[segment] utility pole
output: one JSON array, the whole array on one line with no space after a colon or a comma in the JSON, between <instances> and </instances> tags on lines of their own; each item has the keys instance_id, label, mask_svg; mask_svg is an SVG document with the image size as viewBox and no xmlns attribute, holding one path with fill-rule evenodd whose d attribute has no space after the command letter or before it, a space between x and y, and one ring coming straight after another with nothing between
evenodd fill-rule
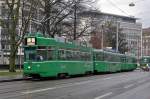
<instances>
[{"instance_id":1,"label":"utility pole","mask_svg":"<svg viewBox=\"0 0 150 99\"><path fill-rule=\"evenodd\" d=\"M119 27L119 22L117 22L116 35L116 52L118 52L118 39Z\"/></svg>"},{"instance_id":2,"label":"utility pole","mask_svg":"<svg viewBox=\"0 0 150 99\"><path fill-rule=\"evenodd\" d=\"M77 9L76 0L75 0L74 9L74 29L73 36L73 40L76 40L76 25L77 21L76 23L77 19L77 15L76 11Z\"/></svg>"},{"instance_id":3,"label":"utility pole","mask_svg":"<svg viewBox=\"0 0 150 99\"><path fill-rule=\"evenodd\" d=\"M143 35L142 25L141 23L141 55L140 55L142 58L143 54L142 56L143 52L143 48L142 50L143 47L143 43L142 45L143 41L143 37L142 33Z\"/></svg>"},{"instance_id":4,"label":"utility pole","mask_svg":"<svg viewBox=\"0 0 150 99\"><path fill-rule=\"evenodd\" d=\"M103 32L104 26L102 24L102 31L101 29L102 34L101 45L101 49L103 49L104 45L103 39L104 41L104 30Z\"/></svg>"}]
</instances>

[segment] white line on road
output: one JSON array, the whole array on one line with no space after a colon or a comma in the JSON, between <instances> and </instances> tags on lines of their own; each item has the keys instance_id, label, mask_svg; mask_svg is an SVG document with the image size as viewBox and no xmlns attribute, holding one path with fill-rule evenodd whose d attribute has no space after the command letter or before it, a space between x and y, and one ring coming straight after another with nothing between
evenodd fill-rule
<instances>
[{"instance_id":1,"label":"white line on road","mask_svg":"<svg viewBox=\"0 0 150 99\"><path fill-rule=\"evenodd\" d=\"M28 94L35 93L45 91L55 89L55 87L51 87L53 88L48 88L36 90L29 91L23 92L20 92L24 94Z\"/></svg>"},{"instance_id":2,"label":"white line on road","mask_svg":"<svg viewBox=\"0 0 150 99\"><path fill-rule=\"evenodd\" d=\"M135 85L133 84L131 84L124 87L125 88L129 88Z\"/></svg>"},{"instance_id":3,"label":"white line on road","mask_svg":"<svg viewBox=\"0 0 150 99\"><path fill-rule=\"evenodd\" d=\"M93 99L99 99L103 98L112 94L112 92L108 92L110 93L107 93L103 95L99 96Z\"/></svg>"},{"instance_id":4,"label":"white line on road","mask_svg":"<svg viewBox=\"0 0 150 99\"><path fill-rule=\"evenodd\" d=\"M113 78L110 77L106 77L108 78L104 78L103 80L108 80Z\"/></svg>"},{"instance_id":5,"label":"white line on road","mask_svg":"<svg viewBox=\"0 0 150 99\"><path fill-rule=\"evenodd\" d=\"M147 80L140 80L142 81L138 81L138 83L143 83Z\"/></svg>"},{"instance_id":6,"label":"white line on road","mask_svg":"<svg viewBox=\"0 0 150 99\"><path fill-rule=\"evenodd\" d=\"M22 92L20 93L27 94L36 93L45 91L50 90L54 90L55 89L68 87L78 85L89 83L94 81L92 80L88 81L85 81L76 83L72 83L64 84L53 87L41 89L34 90Z\"/></svg>"},{"instance_id":7,"label":"white line on road","mask_svg":"<svg viewBox=\"0 0 150 99\"><path fill-rule=\"evenodd\" d=\"M26 91L24 92L20 92L23 94L28 94L41 92L51 90L55 90L56 89L68 87L72 86L85 84L93 82L96 82L100 80L98 79L96 80L91 80L85 81L74 83L70 83L66 84L58 85L54 87L44 88L33 90ZM114 78L119 78L117 77L105 77L107 78L103 78L103 80L108 80ZM129 87L130 87L130 86L129 85Z\"/></svg>"},{"instance_id":8,"label":"white line on road","mask_svg":"<svg viewBox=\"0 0 150 99\"><path fill-rule=\"evenodd\" d=\"M81 82L73 83L64 84L53 87L41 89L34 90L22 92L20 93L27 94L28 94L40 92L50 90L54 90L55 89L68 87L72 86L85 84L97 81L98 80L88 80L90 81L85 81ZM106 77L108 78L104 78L103 80L107 80L112 78L110 77Z\"/></svg>"}]
</instances>

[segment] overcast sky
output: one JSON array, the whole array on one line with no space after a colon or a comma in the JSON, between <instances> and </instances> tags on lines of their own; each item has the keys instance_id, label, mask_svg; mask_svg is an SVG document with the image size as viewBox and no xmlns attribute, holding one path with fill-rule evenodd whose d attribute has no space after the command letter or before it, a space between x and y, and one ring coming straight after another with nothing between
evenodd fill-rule
<instances>
[{"instance_id":1,"label":"overcast sky","mask_svg":"<svg viewBox=\"0 0 150 99\"><path fill-rule=\"evenodd\" d=\"M140 20L138 21L142 22L144 28L146 27L150 27L150 0L98 0L97 3L97 7L103 12L111 13L120 15L131 16L135 16L136 18L140 18ZM130 3L133 2L135 3L135 6L133 7L129 7L129 3Z\"/></svg>"}]
</instances>

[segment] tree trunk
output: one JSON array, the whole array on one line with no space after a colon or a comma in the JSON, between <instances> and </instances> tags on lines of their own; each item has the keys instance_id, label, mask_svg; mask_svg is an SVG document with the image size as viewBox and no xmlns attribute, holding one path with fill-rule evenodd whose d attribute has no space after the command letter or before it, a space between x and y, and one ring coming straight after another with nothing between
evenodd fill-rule
<instances>
[{"instance_id":1,"label":"tree trunk","mask_svg":"<svg viewBox=\"0 0 150 99\"><path fill-rule=\"evenodd\" d=\"M15 60L16 56L15 55L11 55L9 59L10 64L9 65L9 72L16 72Z\"/></svg>"},{"instance_id":2,"label":"tree trunk","mask_svg":"<svg viewBox=\"0 0 150 99\"><path fill-rule=\"evenodd\" d=\"M15 63L16 56L15 45L13 44L12 43L11 48L9 60L9 72L16 72L16 68Z\"/></svg>"},{"instance_id":3,"label":"tree trunk","mask_svg":"<svg viewBox=\"0 0 150 99\"><path fill-rule=\"evenodd\" d=\"M10 52L9 65L9 71L11 72L15 72L16 70L15 62L17 49L16 47L17 45L16 44L15 35L15 31L16 27L15 26L17 25L14 25L14 28L10 34L11 38L9 39L11 40L10 45L11 49L10 47Z\"/></svg>"},{"instance_id":4,"label":"tree trunk","mask_svg":"<svg viewBox=\"0 0 150 99\"><path fill-rule=\"evenodd\" d=\"M77 22L77 11L76 13L77 7L76 3L75 1L74 8L74 29L73 40L76 40L76 29L77 27L76 26L77 24L76 20Z\"/></svg>"}]
</instances>

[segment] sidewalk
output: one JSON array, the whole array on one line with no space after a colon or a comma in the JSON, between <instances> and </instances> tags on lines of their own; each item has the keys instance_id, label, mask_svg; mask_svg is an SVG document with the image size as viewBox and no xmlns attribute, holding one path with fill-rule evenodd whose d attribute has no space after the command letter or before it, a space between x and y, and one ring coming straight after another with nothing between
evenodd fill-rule
<instances>
[{"instance_id":1,"label":"sidewalk","mask_svg":"<svg viewBox=\"0 0 150 99\"><path fill-rule=\"evenodd\" d=\"M5 82L18 81L23 80L23 78L22 71L21 73L18 69L16 73L11 73L7 71L9 70L0 70L0 82Z\"/></svg>"},{"instance_id":2,"label":"sidewalk","mask_svg":"<svg viewBox=\"0 0 150 99\"><path fill-rule=\"evenodd\" d=\"M10 76L0 76L0 83L3 82L8 82L15 81L19 81L23 80L23 76L21 75L14 75Z\"/></svg>"}]
</instances>

